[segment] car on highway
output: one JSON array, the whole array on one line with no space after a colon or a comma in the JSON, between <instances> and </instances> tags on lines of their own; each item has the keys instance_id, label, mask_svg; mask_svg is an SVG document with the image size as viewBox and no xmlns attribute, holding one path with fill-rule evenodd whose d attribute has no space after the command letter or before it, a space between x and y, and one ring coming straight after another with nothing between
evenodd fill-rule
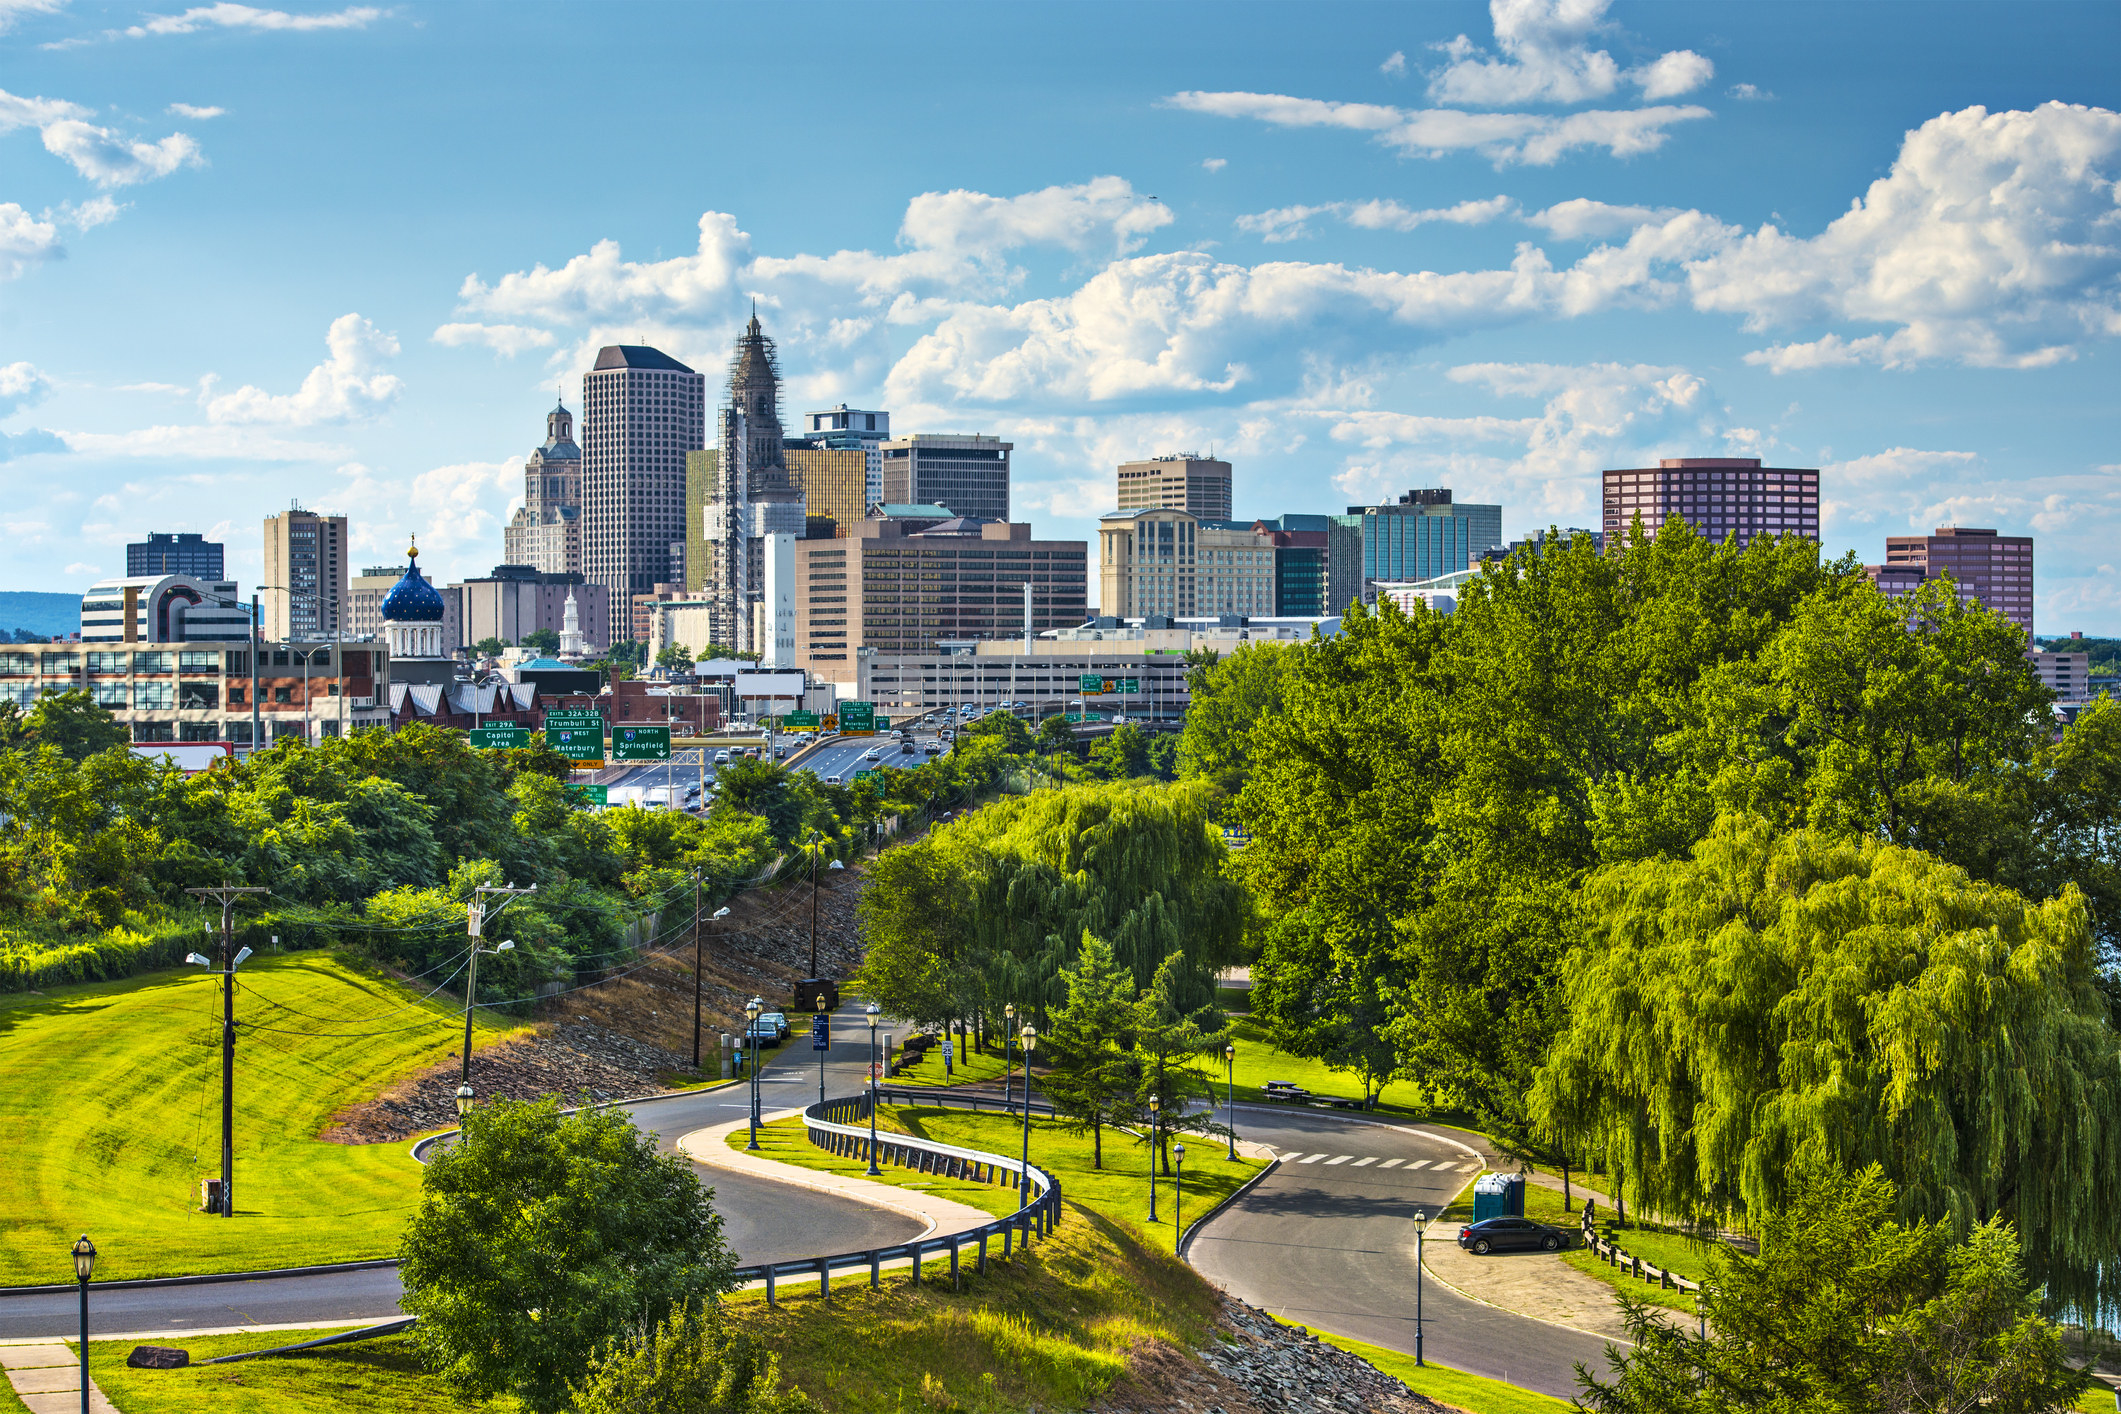
<instances>
[{"instance_id":1,"label":"car on highway","mask_svg":"<svg viewBox=\"0 0 2121 1414\"><path fill-rule=\"evenodd\" d=\"M880 748L871 748L864 753L862 759L872 761L879 760L882 754Z\"/></svg>"},{"instance_id":2,"label":"car on highway","mask_svg":"<svg viewBox=\"0 0 2121 1414\"><path fill-rule=\"evenodd\" d=\"M933 757L941 755L941 747L932 741L923 746L923 753L928 756Z\"/></svg>"},{"instance_id":3,"label":"car on highway","mask_svg":"<svg viewBox=\"0 0 2121 1414\"><path fill-rule=\"evenodd\" d=\"M730 759L730 752L726 749L720 749L716 753L712 763L718 766L729 763Z\"/></svg>"},{"instance_id":4,"label":"car on highway","mask_svg":"<svg viewBox=\"0 0 2121 1414\"><path fill-rule=\"evenodd\" d=\"M844 784L842 777L838 774L829 774L823 777L823 783L829 785L840 785Z\"/></svg>"},{"instance_id":5,"label":"car on highway","mask_svg":"<svg viewBox=\"0 0 2121 1414\"><path fill-rule=\"evenodd\" d=\"M912 754L916 752L917 746L911 738L901 739L899 750L903 754Z\"/></svg>"},{"instance_id":6,"label":"car on highway","mask_svg":"<svg viewBox=\"0 0 2121 1414\"><path fill-rule=\"evenodd\" d=\"M1490 1218L1467 1225L1458 1236L1459 1246L1476 1255L1487 1255L1491 1252L1517 1250L1559 1251L1568 1244L1568 1234L1565 1230L1521 1217L1502 1216Z\"/></svg>"}]
</instances>

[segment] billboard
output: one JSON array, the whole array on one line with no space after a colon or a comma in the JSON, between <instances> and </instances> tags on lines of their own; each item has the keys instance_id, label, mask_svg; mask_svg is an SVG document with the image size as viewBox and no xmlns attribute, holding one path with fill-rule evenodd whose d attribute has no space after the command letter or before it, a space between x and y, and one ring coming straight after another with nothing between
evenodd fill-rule
<instances>
[{"instance_id":1,"label":"billboard","mask_svg":"<svg viewBox=\"0 0 2121 1414\"><path fill-rule=\"evenodd\" d=\"M749 672L739 671L733 678L735 697L739 699L774 698L802 701L805 690L805 675L801 672Z\"/></svg>"}]
</instances>

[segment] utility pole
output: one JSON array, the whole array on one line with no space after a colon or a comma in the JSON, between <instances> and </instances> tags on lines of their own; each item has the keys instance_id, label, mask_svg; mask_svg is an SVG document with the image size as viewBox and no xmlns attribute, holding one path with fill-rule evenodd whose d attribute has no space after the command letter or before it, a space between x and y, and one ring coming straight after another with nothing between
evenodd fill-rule
<instances>
[{"instance_id":1,"label":"utility pole","mask_svg":"<svg viewBox=\"0 0 2121 1414\"><path fill-rule=\"evenodd\" d=\"M254 592L251 603L252 623L253 630L250 659L251 676L250 693L252 724L251 751L253 755L264 749L261 738L262 728L262 715L258 697L260 684L259 659L263 649L262 621L259 609L259 595Z\"/></svg>"},{"instance_id":2,"label":"utility pole","mask_svg":"<svg viewBox=\"0 0 2121 1414\"><path fill-rule=\"evenodd\" d=\"M694 874L695 896L695 944L693 1042L692 1064L695 1072L700 1071L701 1063L702 989L703 957L703 930L700 916L702 907L701 898L702 870L695 869ZM725 905L712 916L717 921L727 916L730 911Z\"/></svg>"},{"instance_id":3,"label":"utility pole","mask_svg":"<svg viewBox=\"0 0 2121 1414\"><path fill-rule=\"evenodd\" d=\"M486 910L483 900L486 894L513 896L535 893L538 886L534 884L525 888L506 886L476 886L473 900L467 901L467 933L471 943L465 1007L465 1026L459 1084L469 1086L469 1066L476 1000L475 995L478 957L483 954L494 955L513 949L513 940L504 941L497 948L485 949L480 947Z\"/></svg>"},{"instance_id":4,"label":"utility pole","mask_svg":"<svg viewBox=\"0 0 2121 1414\"><path fill-rule=\"evenodd\" d=\"M235 1032L233 1005L233 979L237 964L251 954L247 947L232 957L232 909L242 896L268 894L269 888L221 886L186 889L187 894L216 900L221 906L221 947L224 1012L222 1071L220 1212L223 1217L233 1217L232 1186L233 1152L233 1095ZM203 966L205 959L193 953L190 959Z\"/></svg>"}]
</instances>

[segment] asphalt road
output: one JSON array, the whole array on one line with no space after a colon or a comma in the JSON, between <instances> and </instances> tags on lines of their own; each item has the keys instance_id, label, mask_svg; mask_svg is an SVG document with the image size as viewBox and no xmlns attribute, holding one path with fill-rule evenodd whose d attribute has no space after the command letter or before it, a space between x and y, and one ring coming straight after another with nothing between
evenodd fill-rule
<instances>
[{"instance_id":1,"label":"asphalt road","mask_svg":"<svg viewBox=\"0 0 2121 1414\"><path fill-rule=\"evenodd\" d=\"M1234 1295L1287 1319L1411 1354L1415 1347L1415 1209L1438 1213L1470 1178L1471 1155L1443 1139L1407 1129L1308 1112L1240 1106L1237 1123L1242 1138L1267 1143L1284 1157L1281 1166L1197 1233L1188 1252L1191 1265ZM1544 1324L1459 1296L1427 1278L1421 1300L1425 1357L1440 1364L1566 1398L1576 1394L1575 1363L1605 1369L1603 1339Z\"/></svg>"},{"instance_id":2,"label":"asphalt road","mask_svg":"<svg viewBox=\"0 0 2121 1414\"><path fill-rule=\"evenodd\" d=\"M393 1317L401 1288L394 1268L234 1282L91 1291L91 1331L106 1333L300 1323L326 1324ZM922 1225L903 1214L732 1172L694 1166L703 1183L714 1189L714 1206L724 1219L724 1236L744 1264L785 1260L896 1244L918 1235ZM648 1100L625 1108L636 1123L653 1132L665 1153L686 1133L744 1116L748 1107L744 1088ZM759 1086L765 1113L800 1107L818 1098L817 1053L810 1046L808 1018L790 1016L796 1034L768 1058ZM78 1296L73 1292L18 1294L0 1291L0 1340L55 1335L78 1331ZM833 1096L857 1093L865 1082L870 1055L869 1029L860 1007L850 1001L833 1017L833 1044L825 1056L825 1086Z\"/></svg>"}]
</instances>

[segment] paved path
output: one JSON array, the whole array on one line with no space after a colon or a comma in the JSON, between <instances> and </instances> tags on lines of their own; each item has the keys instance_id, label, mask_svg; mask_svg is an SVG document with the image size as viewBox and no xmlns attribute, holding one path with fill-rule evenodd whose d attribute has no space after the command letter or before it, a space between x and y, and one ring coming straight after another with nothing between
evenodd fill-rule
<instances>
[{"instance_id":1,"label":"paved path","mask_svg":"<svg viewBox=\"0 0 2121 1414\"><path fill-rule=\"evenodd\" d=\"M60 1343L33 1343L29 1344L0 1345L0 1367L4 1367L10 1387L32 1414L71 1414L81 1408L81 1370L79 1353ZM113 1414L113 1407L93 1381L89 1383L91 1414Z\"/></svg>"},{"instance_id":2,"label":"paved path","mask_svg":"<svg viewBox=\"0 0 2121 1414\"><path fill-rule=\"evenodd\" d=\"M1415 1335L1414 1210L1441 1211L1483 1164L1464 1141L1435 1129L1318 1113L1239 1106L1238 1121L1243 1137L1268 1143L1284 1156L1280 1167L1200 1230L1189 1249L1189 1260L1205 1277L1281 1317L1411 1354ZM1440 1281L1428 1281L1421 1292L1425 1355L1441 1364L1562 1397L1576 1393L1575 1363L1605 1369L1605 1338L1529 1319L1458 1294Z\"/></svg>"}]
</instances>

